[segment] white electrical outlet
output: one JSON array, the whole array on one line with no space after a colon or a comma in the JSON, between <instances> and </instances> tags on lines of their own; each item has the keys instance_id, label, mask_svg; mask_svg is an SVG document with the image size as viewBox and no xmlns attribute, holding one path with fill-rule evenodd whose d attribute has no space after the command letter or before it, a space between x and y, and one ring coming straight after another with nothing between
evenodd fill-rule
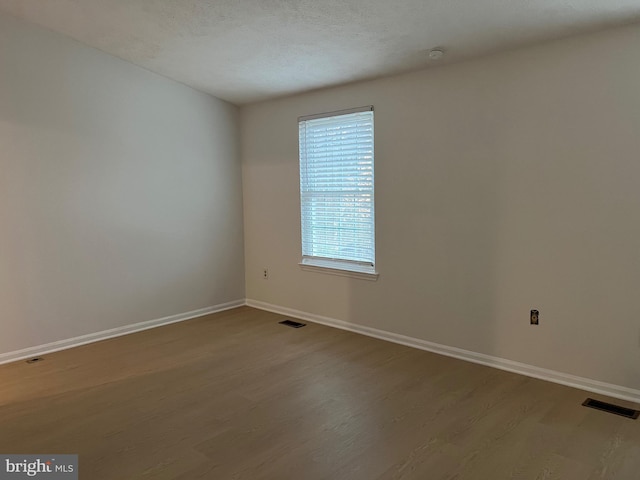
<instances>
[{"instance_id":1,"label":"white electrical outlet","mask_svg":"<svg viewBox=\"0 0 640 480\"><path fill-rule=\"evenodd\" d=\"M264 268L263 271L263 276L262 278L266 280L267 279L269 278L269 274L268 269Z\"/></svg>"}]
</instances>

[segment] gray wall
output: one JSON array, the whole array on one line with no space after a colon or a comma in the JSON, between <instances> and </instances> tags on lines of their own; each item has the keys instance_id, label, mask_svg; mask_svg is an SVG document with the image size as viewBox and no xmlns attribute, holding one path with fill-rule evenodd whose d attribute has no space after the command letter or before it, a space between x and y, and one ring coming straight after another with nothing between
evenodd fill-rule
<instances>
[{"instance_id":1,"label":"gray wall","mask_svg":"<svg viewBox=\"0 0 640 480\"><path fill-rule=\"evenodd\" d=\"M241 173L238 155L238 108L48 31L0 15L0 353L177 314L244 298Z\"/></svg>"},{"instance_id":2,"label":"gray wall","mask_svg":"<svg viewBox=\"0 0 640 480\"><path fill-rule=\"evenodd\" d=\"M634 26L561 41L463 63L246 106L241 112L245 217L247 298L631 388L640 388L640 308L637 300L640 283L640 61L640 27ZM300 270L300 221L297 147L297 116L370 104L375 105L377 267L381 275L377 283ZM541 311L541 326L529 326L529 309ZM269 280L262 280L262 268L269 268Z\"/></svg>"}]
</instances>

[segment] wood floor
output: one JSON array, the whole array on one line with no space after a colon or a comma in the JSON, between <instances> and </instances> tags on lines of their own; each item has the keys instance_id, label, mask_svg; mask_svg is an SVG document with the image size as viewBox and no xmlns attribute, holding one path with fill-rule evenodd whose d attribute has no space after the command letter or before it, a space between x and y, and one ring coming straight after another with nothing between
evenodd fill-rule
<instances>
[{"instance_id":1,"label":"wood floor","mask_svg":"<svg viewBox=\"0 0 640 480\"><path fill-rule=\"evenodd\" d=\"M640 479L640 422L581 407L585 392L317 325L294 330L277 324L281 316L244 307L234 310L48 355L42 363L28 364L21 362L0 366L0 453L79 453L81 480L173 479L379 480L386 479L551 479Z\"/></svg>"}]
</instances>

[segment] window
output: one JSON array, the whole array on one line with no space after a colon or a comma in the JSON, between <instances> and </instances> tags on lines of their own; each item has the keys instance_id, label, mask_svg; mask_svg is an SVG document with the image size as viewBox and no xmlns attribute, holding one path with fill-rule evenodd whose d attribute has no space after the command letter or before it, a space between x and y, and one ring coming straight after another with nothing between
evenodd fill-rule
<instances>
[{"instance_id":1,"label":"window","mask_svg":"<svg viewBox=\"0 0 640 480\"><path fill-rule=\"evenodd\" d=\"M364 278L375 277L374 167L373 108L369 106L360 108L299 118L299 144L302 242L302 267L330 269L335 273L351 272Z\"/></svg>"}]
</instances>

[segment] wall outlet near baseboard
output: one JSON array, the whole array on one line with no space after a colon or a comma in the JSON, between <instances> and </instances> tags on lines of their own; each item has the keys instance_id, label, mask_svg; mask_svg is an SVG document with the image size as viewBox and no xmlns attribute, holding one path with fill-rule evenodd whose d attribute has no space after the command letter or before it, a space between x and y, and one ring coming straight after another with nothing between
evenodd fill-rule
<instances>
[{"instance_id":1,"label":"wall outlet near baseboard","mask_svg":"<svg viewBox=\"0 0 640 480\"><path fill-rule=\"evenodd\" d=\"M264 268L263 271L262 277L265 281L266 280L269 278L269 273L267 268Z\"/></svg>"},{"instance_id":2,"label":"wall outlet near baseboard","mask_svg":"<svg viewBox=\"0 0 640 480\"><path fill-rule=\"evenodd\" d=\"M538 325L539 323L539 311L537 310L531 310L530 313L530 324L533 325Z\"/></svg>"}]
</instances>

